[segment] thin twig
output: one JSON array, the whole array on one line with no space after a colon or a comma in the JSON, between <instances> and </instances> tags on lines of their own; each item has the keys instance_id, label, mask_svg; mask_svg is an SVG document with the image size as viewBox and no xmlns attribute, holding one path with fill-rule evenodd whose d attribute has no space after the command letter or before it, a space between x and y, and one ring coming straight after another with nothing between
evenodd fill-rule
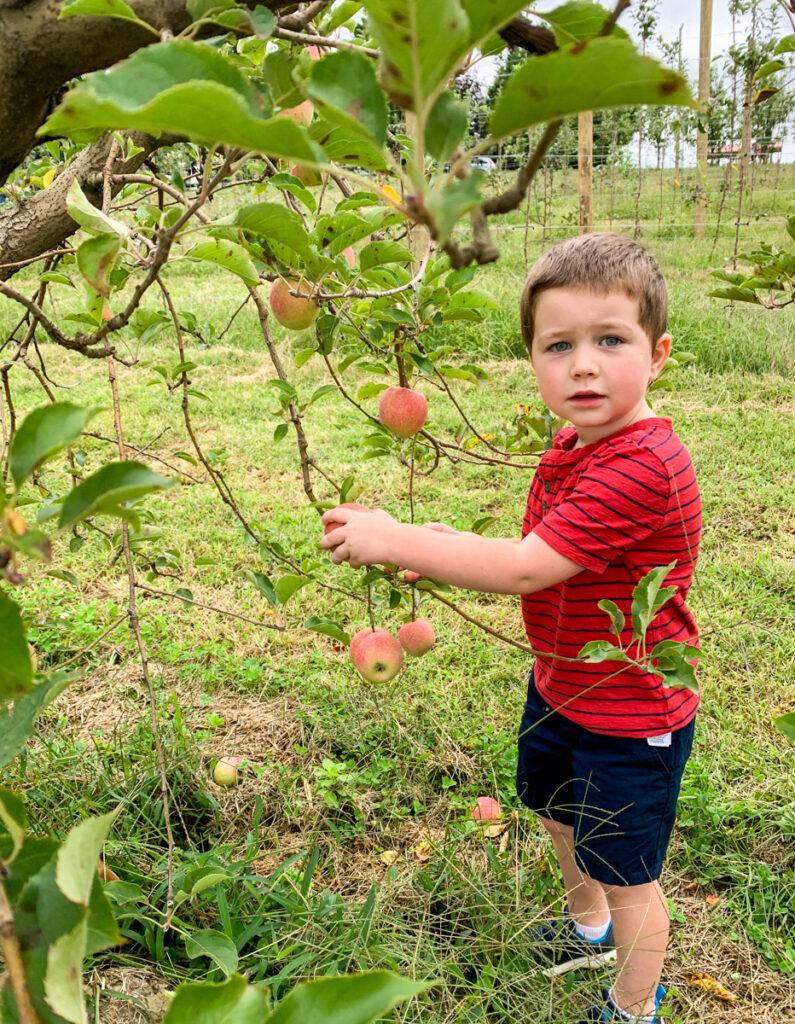
<instances>
[{"instance_id":1,"label":"thin twig","mask_svg":"<svg viewBox=\"0 0 795 1024\"><path fill-rule=\"evenodd\" d=\"M19 1019L20 1024L40 1024L40 1018L34 1007L27 982L20 944L14 929L13 914L5 890L3 880L7 875L6 865L0 861L0 944Z\"/></svg>"},{"instance_id":2,"label":"thin twig","mask_svg":"<svg viewBox=\"0 0 795 1024\"><path fill-rule=\"evenodd\" d=\"M281 624L264 622L199 601L181 595L159 590L137 582L135 588L159 596L166 597L209 610L222 615L244 621L263 628L285 631L286 627Z\"/></svg>"}]
</instances>

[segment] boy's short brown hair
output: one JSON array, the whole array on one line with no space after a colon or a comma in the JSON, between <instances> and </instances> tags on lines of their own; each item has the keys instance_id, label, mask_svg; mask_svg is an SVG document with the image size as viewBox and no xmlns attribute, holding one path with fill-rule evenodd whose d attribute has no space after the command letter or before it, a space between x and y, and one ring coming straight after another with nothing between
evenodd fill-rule
<instances>
[{"instance_id":1,"label":"boy's short brown hair","mask_svg":"<svg viewBox=\"0 0 795 1024\"><path fill-rule=\"evenodd\" d=\"M534 309L539 295L545 290L561 287L581 288L601 293L620 291L638 302L639 322L648 335L653 346L667 328L667 288L659 264L643 246L628 237L612 233L589 233L566 239L543 253L530 270L523 289L520 305L521 328L527 351L531 352L534 329Z\"/></svg>"}]
</instances>

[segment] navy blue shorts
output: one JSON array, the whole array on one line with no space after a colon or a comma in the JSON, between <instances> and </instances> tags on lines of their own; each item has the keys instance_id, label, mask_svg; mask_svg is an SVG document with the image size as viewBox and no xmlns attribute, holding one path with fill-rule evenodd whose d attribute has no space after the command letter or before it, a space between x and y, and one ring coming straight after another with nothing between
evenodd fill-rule
<instances>
[{"instance_id":1,"label":"navy blue shorts","mask_svg":"<svg viewBox=\"0 0 795 1024\"><path fill-rule=\"evenodd\" d=\"M517 793L523 803L541 816L574 828L576 862L586 875L604 884L627 886L643 884L659 878L672 831L683 771L693 744L694 721L672 733L670 746L650 746L646 739L607 736L590 732L558 713L554 713L539 694L531 671L518 742Z\"/></svg>"}]
</instances>

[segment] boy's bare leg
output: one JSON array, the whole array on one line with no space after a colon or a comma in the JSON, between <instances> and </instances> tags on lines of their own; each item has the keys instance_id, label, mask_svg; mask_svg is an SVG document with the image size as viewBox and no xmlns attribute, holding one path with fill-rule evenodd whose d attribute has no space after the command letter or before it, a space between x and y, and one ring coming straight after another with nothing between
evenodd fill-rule
<instances>
[{"instance_id":1,"label":"boy's bare leg","mask_svg":"<svg viewBox=\"0 0 795 1024\"><path fill-rule=\"evenodd\" d=\"M540 816L540 821L551 837L563 879L568 901L569 913L574 920L585 927L594 927L607 926L610 914L610 909L603 886L582 873L575 861L573 828Z\"/></svg>"},{"instance_id":2,"label":"boy's bare leg","mask_svg":"<svg viewBox=\"0 0 795 1024\"><path fill-rule=\"evenodd\" d=\"M606 897L612 916L615 942L617 949L617 978L612 990L613 1000L623 1009L636 1015L653 1014L655 1007L655 993L661 977L669 930L669 917L667 903L659 882L655 881L639 885L606 888Z\"/></svg>"}]
</instances>

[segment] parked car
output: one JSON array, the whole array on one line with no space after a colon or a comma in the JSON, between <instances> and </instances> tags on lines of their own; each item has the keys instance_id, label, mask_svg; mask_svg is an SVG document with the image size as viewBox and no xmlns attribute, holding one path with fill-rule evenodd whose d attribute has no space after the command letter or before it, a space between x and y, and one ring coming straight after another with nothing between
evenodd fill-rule
<instances>
[{"instance_id":1,"label":"parked car","mask_svg":"<svg viewBox=\"0 0 795 1024\"><path fill-rule=\"evenodd\" d=\"M494 160L484 155L479 155L473 157L470 161L470 167L474 169L481 169L490 172L494 170L496 166Z\"/></svg>"}]
</instances>

